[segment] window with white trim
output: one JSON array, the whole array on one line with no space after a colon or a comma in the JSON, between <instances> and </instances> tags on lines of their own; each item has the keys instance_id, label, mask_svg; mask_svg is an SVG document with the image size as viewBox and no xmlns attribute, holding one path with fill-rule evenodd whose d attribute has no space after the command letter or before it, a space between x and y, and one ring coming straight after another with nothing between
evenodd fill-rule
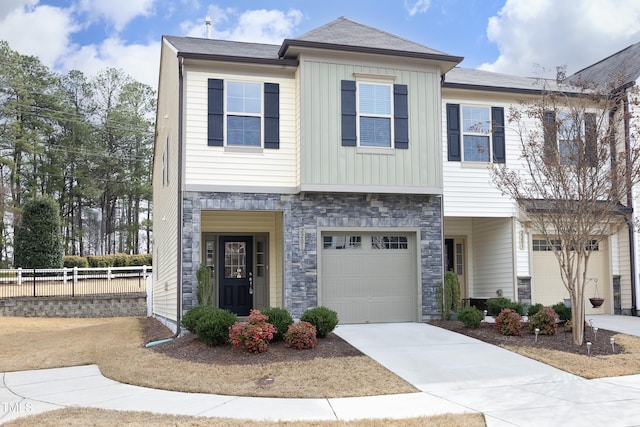
<instances>
[{"instance_id":1,"label":"window with white trim","mask_svg":"<svg viewBox=\"0 0 640 427\"><path fill-rule=\"evenodd\" d=\"M491 147L491 111L490 107L478 106L468 106L462 105L461 110L463 153L463 161L472 162L490 162L492 158Z\"/></svg>"},{"instance_id":2,"label":"window with white trim","mask_svg":"<svg viewBox=\"0 0 640 427\"><path fill-rule=\"evenodd\" d=\"M357 235L352 236L344 235L324 235L323 238L323 248L326 249L359 249L363 246L361 244L362 240L361 236Z\"/></svg>"},{"instance_id":3,"label":"window with white trim","mask_svg":"<svg viewBox=\"0 0 640 427\"><path fill-rule=\"evenodd\" d=\"M392 84L360 82L358 82L357 87L358 94L357 99L359 145L367 147L392 147L393 121Z\"/></svg>"},{"instance_id":4,"label":"window with white trim","mask_svg":"<svg viewBox=\"0 0 640 427\"><path fill-rule=\"evenodd\" d=\"M261 147L262 109L262 84L230 81L226 83L226 123L227 137L226 141L228 146Z\"/></svg>"}]
</instances>

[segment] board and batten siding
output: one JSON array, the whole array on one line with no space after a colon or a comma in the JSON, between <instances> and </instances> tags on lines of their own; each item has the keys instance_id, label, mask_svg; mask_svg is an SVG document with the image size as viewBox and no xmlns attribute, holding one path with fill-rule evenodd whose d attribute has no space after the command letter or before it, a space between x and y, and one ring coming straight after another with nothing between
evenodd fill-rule
<instances>
[{"instance_id":1,"label":"board and batten siding","mask_svg":"<svg viewBox=\"0 0 640 427\"><path fill-rule=\"evenodd\" d=\"M621 305L622 309L630 309L632 306L631 283L630 253L629 248L629 237L628 228L625 226L620 228L615 239L611 238L611 250L613 259L617 258L617 272L615 268L616 264L612 266L613 274L620 274L621 298ZM613 258L614 252L617 252L617 256Z\"/></svg>"},{"instance_id":2,"label":"board and batten siding","mask_svg":"<svg viewBox=\"0 0 640 427\"><path fill-rule=\"evenodd\" d=\"M163 40L162 48L159 91L160 99L157 108L156 140L154 146L153 185L153 211L154 215L153 228L153 266L153 303L152 310L154 314L173 321L177 319L177 296L178 218L178 65L175 51Z\"/></svg>"},{"instance_id":3,"label":"board and batten siding","mask_svg":"<svg viewBox=\"0 0 640 427\"><path fill-rule=\"evenodd\" d=\"M482 98L470 94L467 99L458 94L455 98L443 93L442 110L442 129L443 194L444 213L445 217L449 216L498 217L510 217L518 215L515 203L507 196L503 196L500 191L491 181L491 163L452 161L448 161L447 140L447 123L446 104L452 104L487 107L503 107L505 114L505 145L506 165L511 166L517 163L521 153L519 138L506 122L509 108L512 104L503 100L495 100L490 97Z\"/></svg>"},{"instance_id":4,"label":"board and batten siding","mask_svg":"<svg viewBox=\"0 0 640 427\"><path fill-rule=\"evenodd\" d=\"M440 83L437 69L431 72L379 66L356 65L307 59L301 62L300 73L302 119L301 128L301 187L320 186L327 188L332 185L352 187L355 192L359 186L373 187L382 191L386 188L391 192L411 192L427 194L426 188L442 190L439 137L440 133L439 124ZM366 153L356 147L346 147L341 145L341 80L355 80L358 73L376 76L395 76L393 83L408 85L409 149L391 149L389 154Z\"/></svg>"},{"instance_id":5,"label":"board and batten siding","mask_svg":"<svg viewBox=\"0 0 640 427\"><path fill-rule=\"evenodd\" d=\"M186 187L197 186L200 190L232 187L269 188L296 188L298 182L297 171L296 120L296 91L294 75L265 75L213 72L199 70L187 70L185 74L186 100L186 126L185 183ZM244 82L273 83L279 84L280 98L280 144L278 149L244 150L208 146L207 140L208 124L208 82L211 78Z\"/></svg>"},{"instance_id":6,"label":"board and batten siding","mask_svg":"<svg viewBox=\"0 0 640 427\"><path fill-rule=\"evenodd\" d=\"M514 282L512 232L512 218L499 219L493 218L475 218L472 220L474 233L473 245L474 267L473 273L474 279L472 294L476 297L496 297L496 289L502 289L504 297L514 300Z\"/></svg>"}]
</instances>

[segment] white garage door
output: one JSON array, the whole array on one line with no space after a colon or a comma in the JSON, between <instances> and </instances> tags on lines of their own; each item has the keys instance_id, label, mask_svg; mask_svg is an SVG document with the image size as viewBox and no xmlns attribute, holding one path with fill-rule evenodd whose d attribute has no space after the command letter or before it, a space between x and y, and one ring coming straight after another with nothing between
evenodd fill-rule
<instances>
[{"instance_id":1,"label":"white garage door","mask_svg":"<svg viewBox=\"0 0 640 427\"><path fill-rule=\"evenodd\" d=\"M570 297L562 282L559 265L557 259L544 239L533 237L533 302L545 305L552 305ZM606 241L602 241L594 247L590 257L587 276L588 281L585 287L585 314L609 314L612 301L610 297L607 262L608 256ZM597 292L600 297L605 299L604 305L599 308L593 308L588 299L594 297Z\"/></svg>"},{"instance_id":2,"label":"white garage door","mask_svg":"<svg viewBox=\"0 0 640 427\"><path fill-rule=\"evenodd\" d=\"M321 304L338 312L340 323L397 322L417 321L418 295L416 249L416 234L406 233L396 233L326 232L322 234L321 263L321 280L319 294Z\"/></svg>"}]
</instances>

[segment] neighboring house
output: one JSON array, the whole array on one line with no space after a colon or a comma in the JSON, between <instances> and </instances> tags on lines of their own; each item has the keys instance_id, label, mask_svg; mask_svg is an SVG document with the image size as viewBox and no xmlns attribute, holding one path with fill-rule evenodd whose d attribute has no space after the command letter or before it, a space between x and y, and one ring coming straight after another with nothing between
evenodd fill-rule
<instances>
[{"instance_id":1,"label":"neighboring house","mask_svg":"<svg viewBox=\"0 0 640 427\"><path fill-rule=\"evenodd\" d=\"M603 85L613 81L620 82L618 91L624 94L624 100L623 111L630 114L631 120L626 123L621 134L626 144L637 144L640 128L640 109L638 105L639 100L637 91L640 84L640 43L636 43L602 60L579 71L568 78L569 81L585 81ZM621 311L626 314L637 315L638 290L640 266L640 239L637 228L640 223L640 215L636 209L639 205L640 189L637 185L633 191L628 196L625 205L633 210L633 218L618 234L618 243L620 250L619 258L613 258L614 269L613 274L617 281L614 286L614 294L619 292Z\"/></svg>"},{"instance_id":2,"label":"neighboring house","mask_svg":"<svg viewBox=\"0 0 640 427\"><path fill-rule=\"evenodd\" d=\"M522 108L522 100L534 100L540 96L543 82L537 79L512 76L469 69L455 68L444 77L442 102L444 201L445 271L456 271L462 285L463 298L472 300L502 296L528 304L539 303L551 305L570 297L561 280L558 261L539 232L528 223L525 212L520 211L513 200L501 193L491 181L491 164L504 163L514 169L521 165L521 149L519 137L507 116L510 108ZM633 234L621 215L619 223L611 225L614 232L592 248L585 294L587 298L597 294L605 299L604 307L594 309L587 303L586 314L631 312L635 310L633 274L629 248L629 233ZM528 126L532 129L541 128L542 124L530 119ZM545 85L554 85L556 81L545 81Z\"/></svg>"},{"instance_id":3,"label":"neighboring house","mask_svg":"<svg viewBox=\"0 0 640 427\"><path fill-rule=\"evenodd\" d=\"M441 77L463 59L449 55L341 17L302 36L273 45L166 36L162 41L154 163L154 265L153 314L174 328L182 313L197 304L195 272L202 263L210 267L216 290L215 304L245 317L251 308L285 307L297 318L308 308L323 305L336 310L342 323L421 321L439 316L436 293L443 274L443 189L441 131Z\"/></svg>"}]
</instances>

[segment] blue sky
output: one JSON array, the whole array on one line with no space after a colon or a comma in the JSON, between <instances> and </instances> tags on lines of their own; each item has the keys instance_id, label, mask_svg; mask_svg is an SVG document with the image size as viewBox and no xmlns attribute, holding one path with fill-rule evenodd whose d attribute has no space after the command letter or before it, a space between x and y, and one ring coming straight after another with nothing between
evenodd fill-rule
<instances>
[{"instance_id":1,"label":"blue sky","mask_svg":"<svg viewBox=\"0 0 640 427\"><path fill-rule=\"evenodd\" d=\"M280 44L284 38L295 37L342 16L465 59L461 66L518 75L552 75L556 66L566 65L571 73L640 41L640 2L633 0L384 0L373 1L353 0L234 0L0 0L0 39L7 40L12 48L20 53L38 56L44 64L61 73L77 68L91 76L106 67L120 68L133 77L154 87L157 81L161 35L205 37L205 16L211 16L213 23L212 38Z\"/></svg>"}]
</instances>

